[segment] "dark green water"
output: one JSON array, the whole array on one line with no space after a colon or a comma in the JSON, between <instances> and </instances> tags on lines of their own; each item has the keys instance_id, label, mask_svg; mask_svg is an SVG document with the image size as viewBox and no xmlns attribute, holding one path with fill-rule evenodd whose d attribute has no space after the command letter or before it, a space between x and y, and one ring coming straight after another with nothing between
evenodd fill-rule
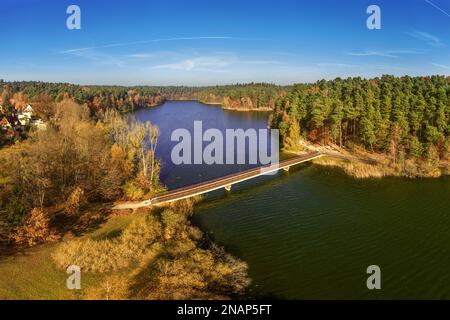
<instances>
[{"instance_id":1,"label":"dark green water","mask_svg":"<svg viewBox=\"0 0 450 320\"><path fill-rule=\"evenodd\" d=\"M248 262L253 283L249 291L249 297L270 297L294 299L337 298L406 298L450 298L450 178L413 180L393 178L359 180L351 178L338 170L310 165L303 165L275 177L263 177L234 186L231 193L216 192L197 207L193 221L231 252ZM137 119L158 124L162 133L156 155L162 160L162 180L169 188L173 188L207 180L247 168L245 166L219 165L198 165L176 166L170 163L170 152L174 143L170 141L170 133L177 128L191 129L194 120L202 120L205 126L213 128L266 128L268 114L232 112L194 102L169 102L160 107L136 111ZM369 291L366 286L368 265L378 265L381 269L381 290Z\"/></svg>"},{"instance_id":2,"label":"dark green water","mask_svg":"<svg viewBox=\"0 0 450 320\"><path fill-rule=\"evenodd\" d=\"M197 208L194 220L201 228L210 232L215 240L243 259L248 262L253 283L249 295L253 297L266 296L291 299L390 298L450 298L450 178L411 180L391 178L376 180L357 180L347 176L337 170L310 165L252 187L243 187L224 197L205 203ZM366 268L373 264L381 266L381 290L369 291L366 286Z\"/></svg>"}]
</instances>

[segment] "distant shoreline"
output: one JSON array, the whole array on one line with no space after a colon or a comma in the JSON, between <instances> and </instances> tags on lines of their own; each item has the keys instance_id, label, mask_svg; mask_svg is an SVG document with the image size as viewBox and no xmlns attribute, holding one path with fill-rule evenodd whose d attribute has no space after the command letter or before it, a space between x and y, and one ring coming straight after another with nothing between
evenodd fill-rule
<instances>
[{"instance_id":1,"label":"distant shoreline","mask_svg":"<svg viewBox=\"0 0 450 320\"><path fill-rule=\"evenodd\" d=\"M222 109L227 110L234 111L251 112L249 111L262 112L271 112L274 110L272 109L267 107L261 108L255 108L257 109L249 108L237 108L223 107L222 105Z\"/></svg>"},{"instance_id":2,"label":"distant shoreline","mask_svg":"<svg viewBox=\"0 0 450 320\"><path fill-rule=\"evenodd\" d=\"M166 99L162 104L165 102L176 102L180 101L185 102L189 102L189 101L201 103L206 105L215 106L219 106L224 110L234 111L249 112L253 112L251 111L258 112L272 112L273 110L274 109L268 107L258 108L238 108L226 107L222 105L224 104L217 102L206 102L201 100L195 99Z\"/></svg>"}]
</instances>

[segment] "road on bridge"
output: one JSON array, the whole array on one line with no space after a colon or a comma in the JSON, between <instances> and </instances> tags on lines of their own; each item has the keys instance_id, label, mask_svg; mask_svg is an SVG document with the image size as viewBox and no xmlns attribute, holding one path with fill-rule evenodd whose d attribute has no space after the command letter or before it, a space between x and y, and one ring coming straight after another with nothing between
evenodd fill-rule
<instances>
[{"instance_id":1,"label":"road on bridge","mask_svg":"<svg viewBox=\"0 0 450 320\"><path fill-rule=\"evenodd\" d=\"M172 190L145 201L120 203L114 206L113 209L134 209L156 205L160 205L187 198L213 191L218 189L231 187L234 184L247 180L255 178L262 175L266 175L282 169L286 169L291 166L315 159L323 155L321 152L313 152L307 154L296 156L279 162L279 164L262 166L235 173L219 178L184 187Z\"/></svg>"}]
</instances>

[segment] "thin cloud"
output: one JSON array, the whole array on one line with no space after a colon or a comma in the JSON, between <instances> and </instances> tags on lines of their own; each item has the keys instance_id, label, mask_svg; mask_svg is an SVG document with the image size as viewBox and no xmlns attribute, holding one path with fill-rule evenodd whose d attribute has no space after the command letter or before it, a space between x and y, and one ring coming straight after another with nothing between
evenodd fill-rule
<instances>
[{"instance_id":1,"label":"thin cloud","mask_svg":"<svg viewBox=\"0 0 450 320\"><path fill-rule=\"evenodd\" d=\"M395 49L383 51L374 51L352 52L348 52L344 53L347 55L354 56L375 56L393 58L398 58L403 54L423 54L427 52L427 50L420 49L416 49L412 48L414 49Z\"/></svg>"},{"instance_id":2,"label":"thin cloud","mask_svg":"<svg viewBox=\"0 0 450 320\"><path fill-rule=\"evenodd\" d=\"M359 67L358 65L342 63L334 63L323 62L315 64L320 67L331 67L346 68L350 68Z\"/></svg>"},{"instance_id":3,"label":"thin cloud","mask_svg":"<svg viewBox=\"0 0 450 320\"><path fill-rule=\"evenodd\" d=\"M171 57L176 58L174 57L179 57L183 54L173 51L169 51L164 51L145 52L141 52L125 55L125 57L130 58L136 60L146 60L160 58L166 58Z\"/></svg>"},{"instance_id":4,"label":"thin cloud","mask_svg":"<svg viewBox=\"0 0 450 320\"><path fill-rule=\"evenodd\" d=\"M363 52L347 52L346 55L355 56L376 56L394 58L398 58L398 56L386 52L372 51L367 51Z\"/></svg>"},{"instance_id":5,"label":"thin cloud","mask_svg":"<svg viewBox=\"0 0 450 320\"><path fill-rule=\"evenodd\" d=\"M427 3L432 6L436 9L443 13L444 14L448 17L450 17L450 14L448 13L444 10L432 2L428 0L423 0Z\"/></svg>"},{"instance_id":6,"label":"thin cloud","mask_svg":"<svg viewBox=\"0 0 450 320\"><path fill-rule=\"evenodd\" d=\"M443 45L443 44L439 38L438 37L426 32L420 31L416 31L414 32L409 32L408 34L413 37L420 40L425 42L432 46L437 47L439 47Z\"/></svg>"},{"instance_id":7,"label":"thin cloud","mask_svg":"<svg viewBox=\"0 0 450 320\"><path fill-rule=\"evenodd\" d=\"M134 45L151 43L169 41L197 40L227 40L238 39L233 37L223 36L201 36L197 37L188 37L166 38L156 39L136 41L130 42L126 42L116 43L98 46L78 48L60 51L59 53L65 54L66 53L70 53L89 50L99 49L104 48L119 47L130 46Z\"/></svg>"},{"instance_id":8,"label":"thin cloud","mask_svg":"<svg viewBox=\"0 0 450 320\"><path fill-rule=\"evenodd\" d=\"M229 66L238 64L241 65L274 65L281 64L281 62L277 60L241 60L237 58L234 54L227 53L224 55L217 54L212 56L197 56L183 59L173 63L161 64L150 67L152 69L167 69L187 71L222 71Z\"/></svg>"},{"instance_id":9,"label":"thin cloud","mask_svg":"<svg viewBox=\"0 0 450 320\"><path fill-rule=\"evenodd\" d=\"M394 49L396 50L391 50L387 51L387 53L394 54L424 54L429 50L419 49Z\"/></svg>"},{"instance_id":10,"label":"thin cloud","mask_svg":"<svg viewBox=\"0 0 450 320\"><path fill-rule=\"evenodd\" d=\"M89 60L103 64L110 65L114 65L118 67L124 67L125 65L123 61L112 56L104 53L98 52L97 50L91 49L90 50L76 51L68 53L69 55Z\"/></svg>"},{"instance_id":11,"label":"thin cloud","mask_svg":"<svg viewBox=\"0 0 450 320\"><path fill-rule=\"evenodd\" d=\"M133 54L127 55L127 57L139 59L145 59L154 58L155 56L155 54L143 53L135 53L137 54Z\"/></svg>"},{"instance_id":12,"label":"thin cloud","mask_svg":"<svg viewBox=\"0 0 450 320\"><path fill-rule=\"evenodd\" d=\"M264 65L273 64L279 64L282 62L275 60L244 60L246 61L242 61L239 63L246 64Z\"/></svg>"},{"instance_id":13,"label":"thin cloud","mask_svg":"<svg viewBox=\"0 0 450 320\"><path fill-rule=\"evenodd\" d=\"M367 67L380 70L391 70L406 71L411 70L408 68L399 66L385 65L370 65Z\"/></svg>"},{"instance_id":14,"label":"thin cloud","mask_svg":"<svg viewBox=\"0 0 450 320\"><path fill-rule=\"evenodd\" d=\"M186 71L219 71L224 68L232 64L234 61L231 59L220 57L197 57L183 60L175 63L157 65L150 68L153 69L168 69Z\"/></svg>"},{"instance_id":15,"label":"thin cloud","mask_svg":"<svg viewBox=\"0 0 450 320\"><path fill-rule=\"evenodd\" d=\"M441 68L446 69L450 69L450 66L437 63L431 63L431 65Z\"/></svg>"}]
</instances>

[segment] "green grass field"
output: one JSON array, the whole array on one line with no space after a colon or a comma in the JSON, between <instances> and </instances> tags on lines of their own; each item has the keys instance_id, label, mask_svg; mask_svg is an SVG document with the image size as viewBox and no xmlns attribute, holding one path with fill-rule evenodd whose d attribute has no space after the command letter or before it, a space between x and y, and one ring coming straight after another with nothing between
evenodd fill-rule
<instances>
[{"instance_id":1,"label":"green grass field","mask_svg":"<svg viewBox=\"0 0 450 320\"><path fill-rule=\"evenodd\" d=\"M32 248L20 253L9 256L4 256L0 257L0 299L80 299L87 288L98 285L107 274L95 274L81 273L81 290L69 290L66 286L66 280L69 275L63 270L57 269L52 259L51 254L60 243L49 243ZM91 237L97 240L113 237L120 234L121 230L127 226L136 216L134 215L111 217L100 228L85 236Z\"/></svg>"}]
</instances>

